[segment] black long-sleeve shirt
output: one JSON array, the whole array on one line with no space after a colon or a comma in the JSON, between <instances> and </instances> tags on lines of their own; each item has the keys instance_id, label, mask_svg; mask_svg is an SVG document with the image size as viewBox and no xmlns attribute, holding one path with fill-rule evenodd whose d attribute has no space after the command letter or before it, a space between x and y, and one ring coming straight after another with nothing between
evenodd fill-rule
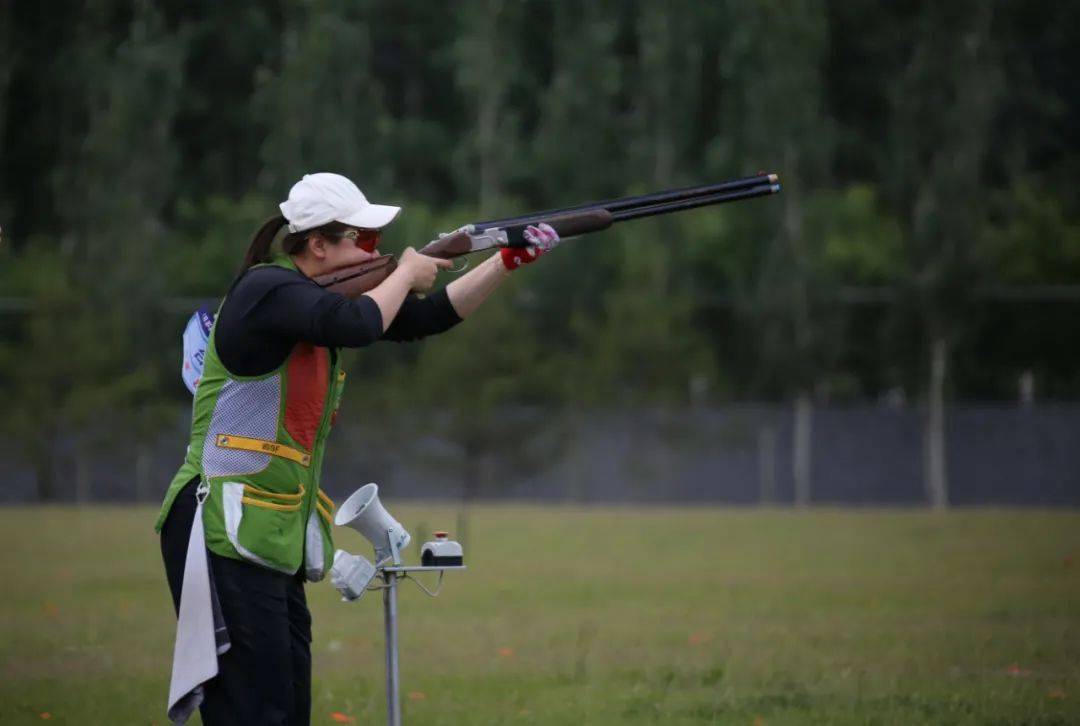
<instances>
[{"instance_id":1,"label":"black long-sleeve shirt","mask_svg":"<svg viewBox=\"0 0 1080 726\"><path fill-rule=\"evenodd\" d=\"M462 321L451 305L445 289L424 298L408 295L393 322L384 333L382 315L375 301L365 295L355 300L326 291L302 273L275 265L248 270L234 283L218 315L215 335L216 349L225 367L235 375L250 376L267 374L283 364L296 342L304 341L326 347L362 347L380 340L408 341L443 332Z\"/></svg>"}]
</instances>

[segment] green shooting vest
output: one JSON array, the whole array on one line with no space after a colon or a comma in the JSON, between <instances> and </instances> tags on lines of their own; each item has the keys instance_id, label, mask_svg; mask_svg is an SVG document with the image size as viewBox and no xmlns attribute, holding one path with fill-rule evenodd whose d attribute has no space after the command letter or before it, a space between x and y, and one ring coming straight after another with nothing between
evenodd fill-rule
<instances>
[{"instance_id":1,"label":"green shooting vest","mask_svg":"<svg viewBox=\"0 0 1080 726\"><path fill-rule=\"evenodd\" d=\"M228 372L218 356L215 342L216 320L207 345L203 374L195 393L190 441L185 460L169 486L155 528L159 533L178 492L197 475L210 488L202 510L207 548L219 555L244 560L293 575L304 565L307 580L320 581L332 565L333 547L331 532L334 504L319 488L325 444L340 402L345 378L336 351L299 341L280 368L261 376L237 376ZM276 257L273 264L296 270L290 258Z\"/></svg>"}]
</instances>

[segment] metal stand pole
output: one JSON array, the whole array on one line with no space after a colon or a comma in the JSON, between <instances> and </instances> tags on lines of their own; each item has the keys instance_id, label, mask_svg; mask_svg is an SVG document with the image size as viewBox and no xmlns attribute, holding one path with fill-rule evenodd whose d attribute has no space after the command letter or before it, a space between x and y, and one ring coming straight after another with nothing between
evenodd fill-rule
<instances>
[{"instance_id":1,"label":"metal stand pole","mask_svg":"<svg viewBox=\"0 0 1080 726\"><path fill-rule=\"evenodd\" d=\"M383 572L386 586L383 592L385 623L386 658L387 708L387 726L401 726L400 710L398 658L397 619L397 592L398 574L394 572Z\"/></svg>"}]
</instances>

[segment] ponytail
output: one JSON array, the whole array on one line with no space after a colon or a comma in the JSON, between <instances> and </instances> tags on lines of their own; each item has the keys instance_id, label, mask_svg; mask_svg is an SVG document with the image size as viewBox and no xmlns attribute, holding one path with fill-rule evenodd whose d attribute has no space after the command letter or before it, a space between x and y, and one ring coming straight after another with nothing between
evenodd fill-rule
<instances>
[{"instance_id":1,"label":"ponytail","mask_svg":"<svg viewBox=\"0 0 1080 726\"><path fill-rule=\"evenodd\" d=\"M267 220L256 233L247 251L240 273L244 272L255 265L270 262L270 249L274 240L282 227L288 223L284 216L278 215ZM330 244L335 244L339 241L335 235L348 228L345 224L334 221L309 230L286 234L282 241L282 248L287 255L296 255L302 252L309 236L313 232L328 235Z\"/></svg>"},{"instance_id":2,"label":"ponytail","mask_svg":"<svg viewBox=\"0 0 1080 726\"><path fill-rule=\"evenodd\" d=\"M266 221L255 234L246 254L241 272L246 270L255 265L270 261L270 248L277 234L287 221L283 216L277 215Z\"/></svg>"}]
</instances>

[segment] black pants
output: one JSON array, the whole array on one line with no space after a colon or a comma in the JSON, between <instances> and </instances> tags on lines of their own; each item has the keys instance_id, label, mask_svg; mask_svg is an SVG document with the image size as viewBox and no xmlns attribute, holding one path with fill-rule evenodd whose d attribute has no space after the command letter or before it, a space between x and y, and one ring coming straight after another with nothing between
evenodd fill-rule
<instances>
[{"instance_id":1,"label":"black pants","mask_svg":"<svg viewBox=\"0 0 1080 726\"><path fill-rule=\"evenodd\" d=\"M306 726L310 723L311 657L311 618L307 607L302 574L290 576L250 563L219 556L209 551L209 564L231 643L230 649L219 657L219 675L204 686L205 698L200 711L205 726ZM197 477L179 493L161 530L161 546L167 577L175 606L178 612L187 548L196 505L195 494Z\"/></svg>"}]
</instances>

